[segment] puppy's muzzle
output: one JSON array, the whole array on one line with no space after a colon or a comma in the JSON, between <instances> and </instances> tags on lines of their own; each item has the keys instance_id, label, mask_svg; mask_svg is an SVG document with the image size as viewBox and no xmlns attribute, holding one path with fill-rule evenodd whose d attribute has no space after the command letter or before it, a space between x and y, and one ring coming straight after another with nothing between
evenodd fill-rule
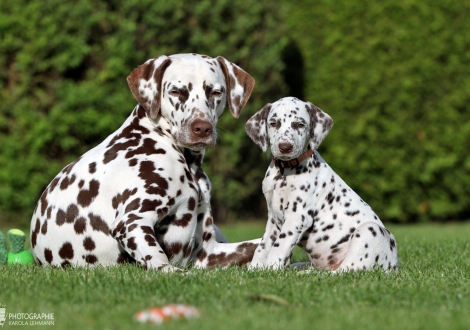
<instances>
[{"instance_id":1,"label":"puppy's muzzle","mask_svg":"<svg viewBox=\"0 0 470 330\"><path fill-rule=\"evenodd\" d=\"M283 143L279 143L278 147L279 151L283 154L289 154L293 149L293 145L289 143L285 142L281 142Z\"/></svg>"}]
</instances>

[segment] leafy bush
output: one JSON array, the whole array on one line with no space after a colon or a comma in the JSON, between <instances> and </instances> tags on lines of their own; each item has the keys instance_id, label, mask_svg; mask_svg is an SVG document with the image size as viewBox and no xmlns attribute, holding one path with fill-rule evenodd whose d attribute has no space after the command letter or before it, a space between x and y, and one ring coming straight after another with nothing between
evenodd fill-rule
<instances>
[{"instance_id":1,"label":"leafy bush","mask_svg":"<svg viewBox=\"0 0 470 330\"><path fill-rule=\"evenodd\" d=\"M227 218L252 218L265 213L265 204L261 189L261 182L269 160L245 134L244 125L247 119L265 104L289 95L312 101L332 116L336 124L320 149L324 158L379 214L383 220L407 221L468 218L470 201L470 123L467 118L470 95L470 23L470 4L464 1L430 0L383 1L379 2L326 0L308 1L203 0L199 2L134 0L125 1L101 0L59 1L20 0L0 3L0 113L0 213L27 221L41 192L61 168L98 143L121 125L136 103L128 89L125 79L131 70L150 58L163 54L194 52L215 56L221 55L241 66L257 80L254 93L238 121L226 114L219 123L220 144L208 150L204 166L214 184L212 201L217 222Z\"/></svg>"},{"instance_id":2,"label":"leafy bush","mask_svg":"<svg viewBox=\"0 0 470 330\"><path fill-rule=\"evenodd\" d=\"M312 2L303 0L289 7L288 25L303 54L306 67L306 98L334 117L335 125L324 143L322 155L329 163L384 219L402 221L468 218L470 201L470 123L468 119L470 99L470 20L470 3L446 0L368 1L341 1L323 0Z\"/></svg>"},{"instance_id":3,"label":"leafy bush","mask_svg":"<svg viewBox=\"0 0 470 330\"><path fill-rule=\"evenodd\" d=\"M239 65L252 75L258 82L249 104L238 121L226 114L220 122L221 146L209 151L206 166L214 185L213 202L221 217L237 210L253 210L244 203L252 199L257 206L263 198L259 193L264 170L264 164L253 171L251 164L260 155L249 150L257 150L244 133L244 124L250 115L271 99L278 97L286 88L282 78L283 62L279 59L287 39L278 35L283 27L279 26L274 1L201 1L190 3L186 1L101 1L83 0L76 2L59 1L21 0L0 3L0 91L1 95L0 112L0 209L4 215L21 217L26 224L43 189L64 166L101 141L121 125L136 103L127 87L126 78L131 71L146 60L162 54L193 52L214 56L221 55Z\"/></svg>"}]
</instances>

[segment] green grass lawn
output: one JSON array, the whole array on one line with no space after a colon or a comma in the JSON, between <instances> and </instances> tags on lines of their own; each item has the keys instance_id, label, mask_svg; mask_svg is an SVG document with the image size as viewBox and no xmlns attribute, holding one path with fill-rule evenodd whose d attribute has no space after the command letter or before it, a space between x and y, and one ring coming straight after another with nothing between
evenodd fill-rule
<instances>
[{"instance_id":1,"label":"green grass lawn","mask_svg":"<svg viewBox=\"0 0 470 330\"><path fill-rule=\"evenodd\" d=\"M333 275L326 272L307 273L296 270L250 272L243 268L220 269L208 271L192 270L185 274L162 274L141 269L130 265L112 268L78 269L54 269L31 266L0 267L0 305L5 305L7 313L54 313L54 329L155 329L156 325L138 323L132 318L136 312L152 306L179 303L196 306L203 315L198 319L170 321L159 328L166 329L430 329L470 329L470 224L450 225L388 226L397 238L401 268L398 274L385 274L381 272L362 272ZM232 225L222 229L230 241L244 240L261 236L264 225ZM294 255L294 261L307 260L300 249ZM14 328L6 320L5 328Z\"/></svg>"}]
</instances>

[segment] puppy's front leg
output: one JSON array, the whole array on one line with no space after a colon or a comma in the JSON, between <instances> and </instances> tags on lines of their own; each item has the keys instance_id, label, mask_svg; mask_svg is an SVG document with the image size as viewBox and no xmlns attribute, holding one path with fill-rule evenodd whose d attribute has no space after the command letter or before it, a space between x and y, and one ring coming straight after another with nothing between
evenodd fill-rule
<instances>
[{"instance_id":1,"label":"puppy's front leg","mask_svg":"<svg viewBox=\"0 0 470 330\"><path fill-rule=\"evenodd\" d=\"M275 241L277 240L279 233L278 229L276 225L276 221L274 217L273 213L270 208L268 211L268 220L266 226L265 232L257 249L256 250L251 263L250 268L262 268L266 266L267 257L270 250Z\"/></svg>"},{"instance_id":2,"label":"puppy's front leg","mask_svg":"<svg viewBox=\"0 0 470 330\"><path fill-rule=\"evenodd\" d=\"M300 241L306 232L313 224L313 219L306 214L308 213L297 213L290 211L285 213L285 221L279 234L277 240L273 242L266 259L265 265L271 268L277 269L288 266L290 263L290 258L294 248Z\"/></svg>"}]
</instances>

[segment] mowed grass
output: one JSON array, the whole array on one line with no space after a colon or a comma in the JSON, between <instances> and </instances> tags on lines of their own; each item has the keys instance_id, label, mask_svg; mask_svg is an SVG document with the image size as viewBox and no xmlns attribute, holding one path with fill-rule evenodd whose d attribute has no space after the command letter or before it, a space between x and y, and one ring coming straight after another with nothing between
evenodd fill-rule
<instances>
[{"instance_id":1,"label":"mowed grass","mask_svg":"<svg viewBox=\"0 0 470 330\"><path fill-rule=\"evenodd\" d=\"M203 315L198 319L170 321L159 327L163 329L390 329L470 329L470 224L449 225L387 226L397 238L401 270L397 273L386 274L380 271L350 273L335 275L319 271L308 273L299 270L271 271L251 271L236 267L206 271L192 270L184 274L163 274L128 265L122 267L83 269L55 269L32 266L0 267L0 305L6 305L7 313L54 313L54 328L59 329L155 329L156 325L138 323L134 319L135 312L154 306L176 303L195 305ZM264 224L227 226L222 229L231 242L262 236ZM298 249L293 257L296 262L306 260L302 252Z\"/></svg>"}]
</instances>

